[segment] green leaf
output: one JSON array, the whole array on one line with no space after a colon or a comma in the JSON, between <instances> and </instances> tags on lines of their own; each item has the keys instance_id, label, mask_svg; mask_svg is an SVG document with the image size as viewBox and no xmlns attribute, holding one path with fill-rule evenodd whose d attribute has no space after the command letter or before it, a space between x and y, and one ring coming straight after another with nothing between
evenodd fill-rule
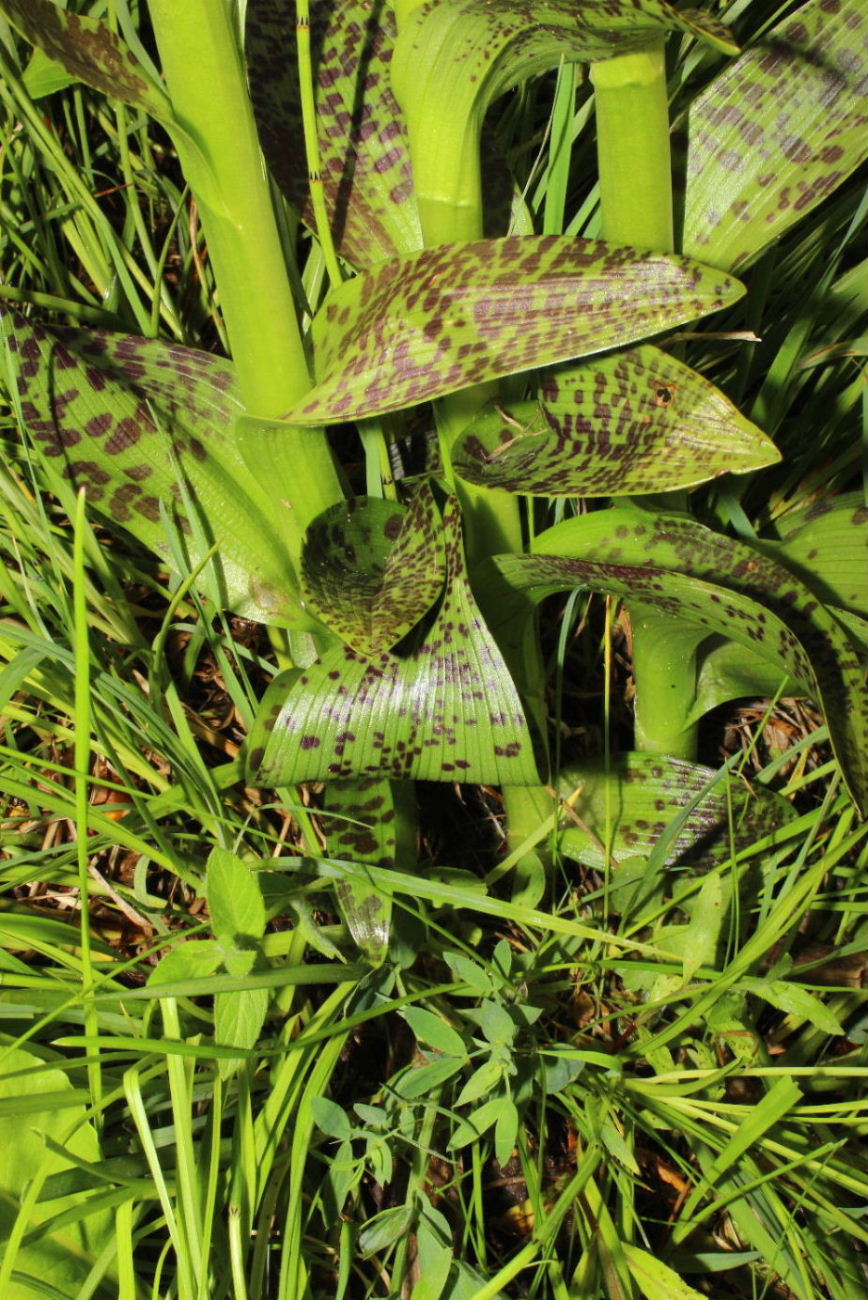
<instances>
[{"instance_id":1,"label":"green leaf","mask_svg":"<svg viewBox=\"0 0 868 1300\"><path fill-rule=\"evenodd\" d=\"M854 493L817 502L805 508L783 516L776 528L777 540L761 538L756 544L762 551L792 571L827 604L843 608L868 619L868 583L864 580L868 563L868 511L860 494Z\"/></svg>"},{"instance_id":2,"label":"green leaf","mask_svg":"<svg viewBox=\"0 0 868 1300\"><path fill-rule=\"evenodd\" d=\"M317 384L285 418L303 425L347 420L397 410L489 380L622 345L708 313L739 298L745 290L722 273L681 258L561 236L528 236L444 245L387 261L332 290L312 324Z\"/></svg>"},{"instance_id":3,"label":"green leaf","mask_svg":"<svg viewBox=\"0 0 868 1300\"><path fill-rule=\"evenodd\" d=\"M446 951L443 956L455 978L464 982L476 994L484 997L490 995L492 991L492 983L487 971L473 959L460 952Z\"/></svg>"},{"instance_id":4,"label":"green leaf","mask_svg":"<svg viewBox=\"0 0 868 1300\"><path fill-rule=\"evenodd\" d=\"M396 804L394 784L384 780L336 781L327 783L324 796L325 814L322 820L327 839L330 856L381 867L393 867L397 859L396 824ZM338 901L352 937L373 965L380 965L385 959L388 951L393 897L357 875L335 884Z\"/></svg>"},{"instance_id":5,"label":"green leaf","mask_svg":"<svg viewBox=\"0 0 868 1300\"><path fill-rule=\"evenodd\" d=\"M215 562L214 600L242 615L280 625L296 625L301 617L296 597L288 510L275 495L268 498L242 459L231 429L242 411L233 370L225 361L189 348L148 339L61 327L44 327L0 309L0 324L17 379L23 421L48 472L56 472L87 492L88 504L172 563L173 557L161 511L168 511L183 538L190 571L203 561L216 537L219 541L219 562Z\"/></svg>"},{"instance_id":6,"label":"green leaf","mask_svg":"<svg viewBox=\"0 0 868 1300\"><path fill-rule=\"evenodd\" d=\"M485 1037L492 1046L510 1046L514 1041L517 1030L517 1026L513 1018L502 1004L496 1001L490 999L483 1001L473 1015L479 1024Z\"/></svg>"},{"instance_id":7,"label":"green leaf","mask_svg":"<svg viewBox=\"0 0 868 1300\"><path fill-rule=\"evenodd\" d=\"M497 646L483 621L471 593L461 541L461 518L456 502L450 502L442 522L447 555L446 591L440 613L419 647L403 659L386 653L368 658L341 644L334 647L307 669L277 678L266 694L249 739L249 768L261 783L280 786L308 780L363 779L373 776L533 786L539 779L522 705Z\"/></svg>"},{"instance_id":8,"label":"green leaf","mask_svg":"<svg viewBox=\"0 0 868 1300\"><path fill-rule=\"evenodd\" d=\"M322 1096L318 1096L311 1099L311 1108L315 1124L326 1136L339 1140L348 1140L352 1133L352 1126L349 1117L344 1109L330 1099Z\"/></svg>"},{"instance_id":9,"label":"green leaf","mask_svg":"<svg viewBox=\"0 0 868 1300\"><path fill-rule=\"evenodd\" d=\"M480 1138L489 1128L493 1126L512 1103L506 1097L498 1096L489 1100L472 1112L456 1126L447 1144L449 1148L458 1149Z\"/></svg>"},{"instance_id":10,"label":"green leaf","mask_svg":"<svg viewBox=\"0 0 868 1300\"><path fill-rule=\"evenodd\" d=\"M102 1158L96 1131L88 1120L87 1093L76 1093L65 1071L23 1048L6 1048L0 1081L0 1125L0 1239L7 1249L19 1204L32 1180L42 1173L60 1173L70 1168L70 1162L57 1147L47 1148L43 1134L77 1158L97 1167ZM105 1211L88 1213L83 1195L71 1194L48 1201L38 1199L29 1212L30 1231L15 1258L13 1276L4 1289L4 1300L33 1300L40 1295L38 1282L54 1288L57 1295L75 1296L84 1285L92 1265L113 1237L112 1217ZM81 1217L50 1228L40 1226L60 1213L81 1209ZM35 1279L32 1286L23 1279L26 1274Z\"/></svg>"},{"instance_id":11,"label":"green leaf","mask_svg":"<svg viewBox=\"0 0 868 1300\"><path fill-rule=\"evenodd\" d=\"M688 118L688 167L683 246L686 253L727 269L739 267L775 240L841 184L866 155L865 77L868 70L868 12L862 0L811 0L772 29L721 74L693 101Z\"/></svg>"},{"instance_id":12,"label":"green leaf","mask_svg":"<svg viewBox=\"0 0 868 1300\"><path fill-rule=\"evenodd\" d=\"M49 57L40 47L35 47L22 75L22 83L33 100L38 100L76 83L78 78L68 73L59 62Z\"/></svg>"},{"instance_id":13,"label":"green leaf","mask_svg":"<svg viewBox=\"0 0 868 1300\"><path fill-rule=\"evenodd\" d=\"M390 257L419 248L422 243L404 124L391 88L390 68L395 36L395 21L391 5L371 7L367 0L342 0L329 4L311 4L311 59L316 79L316 112L322 183L334 241L341 256L355 267L368 267ZM253 104L262 145L272 173L281 189L310 225L314 226L302 125L296 40L296 6L293 0L248 0L246 12L246 52Z\"/></svg>"},{"instance_id":14,"label":"green leaf","mask_svg":"<svg viewBox=\"0 0 868 1300\"><path fill-rule=\"evenodd\" d=\"M822 1032L836 1037L844 1034L845 1030L835 1013L812 991L800 985L784 980L745 979L739 982L739 987L759 997L775 1008L789 1015L801 1018L816 1026Z\"/></svg>"},{"instance_id":15,"label":"green leaf","mask_svg":"<svg viewBox=\"0 0 868 1300\"><path fill-rule=\"evenodd\" d=\"M218 993L215 999L215 1042L219 1045L247 1050L256 1046L267 1014L271 991L267 987L228 992ZM228 1078L238 1070L241 1061L223 1060L217 1064L222 1078Z\"/></svg>"},{"instance_id":16,"label":"green leaf","mask_svg":"<svg viewBox=\"0 0 868 1300\"><path fill-rule=\"evenodd\" d=\"M448 1222L444 1216L426 1201L422 1207L416 1235L418 1277L409 1300L440 1300L446 1288L453 1262L452 1237Z\"/></svg>"},{"instance_id":17,"label":"green leaf","mask_svg":"<svg viewBox=\"0 0 868 1300\"><path fill-rule=\"evenodd\" d=\"M411 1069L404 1073L393 1085L396 1092L402 1099L413 1100L433 1093L463 1068L464 1060L458 1056L448 1055L437 1057L426 1064Z\"/></svg>"},{"instance_id":18,"label":"green leaf","mask_svg":"<svg viewBox=\"0 0 868 1300\"><path fill-rule=\"evenodd\" d=\"M223 960L223 954L220 946L213 940L194 940L190 939L176 944L161 960L150 974L148 981L149 985L164 984L168 986L180 982L208 977L218 970ZM171 996L173 991L167 986L166 995Z\"/></svg>"},{"instance_id":19,"label":"green leaf","mask_svg":"<svg viewBox=\"0 0 868 1300\"><path fill-rule=\"evenodd\" d=\"M359 497L333 506L309 525L302 554L303 593L309 607L350 646L366 655L391 648L409 632L439 597L446 572L440 519L430 487L425 481L413 495L409 509L380 498Z\"/></svg>"},{"instance_id":20,"label":"green leaf","mask_svg":"<svg viewBox=\"0 0 868 1300\"><path fill-rule=\"evenodd\" d=\"M155 84L131 51L103 21L60 8L49 0L0 0L0 10L25 38L62 66L71 77L80 80L110 96L142 108L161 121L171 120L171 106L163 90Z\"/></svg>"},{"instance_id":21,"label":"green leaf","mask_svg":"<svg viewBox=\"0 0 868 1300\"><path fill-rule=\"evenodd\" d=\"M637 1284L645 1300L704 1300L703 1294L691 1287L675 1272L658 1258L641 1248L623 1241L621 1244L630 1274Z\"/></svg>"},{"instance_id":22,"label":"green leaf","mask_svg":"<svg viewBox=\"0 0 868 1300\"><path fill-rule=\"evenodd\" d=\"M749 789L740 778L724 776L710 768L663 756L635 753L612 756L608 769L602 760L582 762L562 769L558 788L575 815L564 817L561 845L565 854L589 865L604 866L606 845L616 863L629 858L646 858L666 840L660 866L689 865L706 869L729 860L732 853L773 832L797 815L787 801L761 788Z\"/></svg>"},{"instance_id":23,"label":"green leaf","mask_svg":"<svg viewBox=\"0 0 868 1300\"><path fill-rule=\"evenodd\" d=\"M358 1246L361 1257L367 1259L390 1246L408 1231L412 1222L414 1211L412 1203L387 1209L370 1219L358 1236Z\"/></svg>"},{"instance_id":24,"label":"green leaf","mask_svg":"<svg viewBox=\"0 0 868 1300\"><path fill-rule=\"evenodd\" d=\"M449 1056L464 1060L467 1056L467 1050L461 1036L439 1016L420 1007L411 1006L403 1009L401 1014L418 1040Z\"/></svg>"},{"instance_id":25,"label":"green leaf","mask_svg":"<svg viewBox=\"0 0 868 1300\"><path fill-rule=\"evenodd\" d=\"M504 1098L501 1102L495 1125L495 1157L501 1166L506 1165L512 1157L518 1136L519 1122L519 1114L515 1103L509 1098Z\"/></svg>"},{"instance_id":26,"label":"green leaf","mask_svg":"<svg viewBox=\"0 0 868 1300\"><path fill-rule=\"evenodd\" d=\"M206 870L206 893L213 931L219 943L229 946L238 942L256 942L264 936L266 919L265 908L259 881L251 867L228 850L215 846L209 855Z\"/></svg>"},{"instance_id":27,"label":"green leaf","mask_svg":"<svg viewBox=\"0 0 868 1300\"><path fill-rule=\"evenodd\" d=\"M454 469L469 482L534 495L604 495L658 492L691 486L727 472L742 473L780 460L775 445L702 376L658 348L646 345L587 363L545 372L539 405L527 402L510 410L487 406L470 424L458 440L452 455Z\"/></svg>"},{"instance_id":28,"label":"green leaf","mask_svg":"<svg viewBox=\"0 0 868 1300\"><path fill-rule=\"evenodd\" d=\"M548 530L535 541L537 551L546 555L582 555L583 559L559 560L536 569L533 557L501 557L497 564L514 586L533 585L536 596L571 585L583 585L636 599L688 627L701 627L738 642L801 683L823 708L835 752L855 803L868 810L868 736L861 720L868 709L864 666L845 629L803 584L783 567L744 542L717 534L688 518L620 509L573 518Z\"/></svg>"},{"instance_id":29,"label":"green leaf","mask_svg":"<svg viewBox=\"0 0 868 1300\"><path fill-rule=\"evenodd\" d=\"M461 1106L477 1101L485 1095L491 1092L502 1083L504 1072L502 1062L489 1059L476 1069L468 1078L455 1101L455 1106Z\"/></svg>"}]
</instances>

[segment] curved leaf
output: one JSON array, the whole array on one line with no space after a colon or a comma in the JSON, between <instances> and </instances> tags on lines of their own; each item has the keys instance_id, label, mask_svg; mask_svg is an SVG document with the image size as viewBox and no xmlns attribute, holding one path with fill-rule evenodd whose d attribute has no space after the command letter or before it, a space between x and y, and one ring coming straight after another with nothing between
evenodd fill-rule
<instances>
[{"instance_id":1,"label":"curved leaf","mask_svg":"<svg viewBox=\"0 0 868 1300\"><path fill-rule=\"evenodd\" d=\"M108 95L139 107L161 120L170 122L172 115L169 100L161 88L157 86L132 52L103 21L60 8L49 0L0 0L0 10L23 36L62 67L70 77L78 79Z\"/></svg>"},{"instance_id":2,"label":"curved leaf","mask_svg":"<svg viewBox=\"0 0 868 1300\"><path fill-rule=\"evenodd\" d=\"M868 11L862 0L810 0L722 72L694 101L688 117L688 166L683 245L684 252L728 269L739 267L773 241L835 189L866 156L866 75L868 71Z\"/></svg>"},{"instance_id":3,"label":"curved leaf","mask_svg":"<svg viewBox=\"0 0 868 1300\"><path fill-rule=\"evenodd\" d=\"M564 818L561 845L565 854L594 867L604 866L607 847L611 858L648 857L668 835L660 866L689 865L706 869L730 860L732 852L769 834L796 815L789 802L769 791L749 789L744 782L700 765L658 755L629 753L614 756L608 771L602 761L572 764L560 772L557 786L576 816Z\"/></svg>"},{"instance_id":4,"label":"curved leaf","mask_svg":"<svg viewBox=\"0 0 868 1300\"><path fill-rule=\"evenodd\" d=\"M475 604L468 581L462 547L460 512L452 501L442 519L447 559L446 591L440 613L419 648L403 659L387 653L366 657L344 645L336 645L304 672L292 672L276 679L267 693L249 740L249 767L259 783L277 786L311 780L364 779L375 776L533 786L539 779L523 709L502 657Z\"/></svg>"},{"instance_id":5,"label":"curved leaf","mask_svg":"<svg viewBox=\"0 0 868 1300\"><path fill-rule=\"evenodd\" d=\"M762 538L755 543L762 551L792 571L827 604L845 609L864 618L868 617L868 585L865 578L868 567L868 511L860 494L854 494L820 501L784 516L777 529L777 540Z\"/></svg>"},{"instance_id":6,"label":"curved leaf","mask_svg":"<svg viewBox=\"0 0 868 1300\"><path fill-rule=\"evenodd\" d=\"M445 559L440 531L441 521L428 483L421 484L408 509L395 502L374 498L359 498L334 505L309 526L302 555L302 583L307 605L351 646L367 655L391 648L407 634L434 603L443 587Z\"/></svg>"},{"instance_id":7,"label":"curved leaf","mask_svg":"<svg viewBox=\"0 0 868 1300\"><path fill-rule=\"evenodd\" d=\"M311 59L316 72L316 106L322 182L334 240L339 253L355 267L369 267L384 259L422 246L404 125L390 86L390 66L395 36L393 7L364 0L338 0L311 4ZM276 182L309 224L314 225L302 128L296 37L296 6L293 0L247 0L246 53L253 104L263 149Z\"/></svg>"},{"instance_id":8,"label":"curved leaf","mask_svg":"<svg viewBox=\"0 0 868 1300\"><path fill-rule=\"evenodd\" d=\"M67 478L76 489L85 487L89 504L173 563L161 510L167 511L185 538L189 568L195 568L215 541L219 543L219 570L214 600L244 616L292 626L299 621L292 557L287 544L288 508L275 496L268 498L242 459L231 429L242 411L231 365L207 353L155 340L62 327L42 327L11 313L0 312L0 324L17 379L23 422L47 468Z\"/></svg>"},{"instance_id":9,"label":"curved leaf","mask_svg":"<svg viewBox=\"0 0 868 1300\"><path fill-rule=\"evenodd\" d=\"M688 487L727 472L744 472L773 463L780 458L772 442L734 407L723 394L699 374L653 345L604 356L593 362L549 371L543 376L539 407L528 402L507 421L497 409L486 408L458 439L452 458L455 469L466 481L533 495L611 495L655 492Z\"/></svg>"},{"instance_id":10,"label":"curved leaf","mask_svg":"<svg viewBox=\"0 0 868 1300\"><path fill-rule=\"evenodd\" d=\"M328 423L401 409L473 384L624 344L709 312L740 297L745 290L736 281L685 259L580 239L548 236L507 238L440 246L384 263L334 289L313 323L317 384L286 417L299 424Z\"/></svg>"}]
</instances>

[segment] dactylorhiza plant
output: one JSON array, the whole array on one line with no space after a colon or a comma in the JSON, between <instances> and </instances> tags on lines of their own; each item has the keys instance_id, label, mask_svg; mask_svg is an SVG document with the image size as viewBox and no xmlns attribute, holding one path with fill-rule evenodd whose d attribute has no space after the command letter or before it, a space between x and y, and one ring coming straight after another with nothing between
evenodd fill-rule
<instances>
[{"instance_id":1,"label":"dactylorhiza plant","mask_svg":"<svg viewBox=\"0 0 868 1300\"><path fill-rule=\"evenodd\" d=\"M44 323L7 311L3 317L11 390L49 481L85 489L89 508L121 524L195 579L214 604L265 622L281 640L286 669L273 683L249 738L249 778L275 787L325 780L333 853L382 868L413 852L412 780L492 783L503 788L517 897L534 904L545 890L546 846L559 821L556 795L586 787L620 791L621 823L591 829L629 843L649 805L661 829L691 796L700 837L721 821L707 772L695 769L697 721L712 707L735 695L806 691L822 704L844 778L861 809L867 802L859 640L866 611L855 578L861 525L849 500L820 518L790 520L785 540L724 533L693 517L685 490L727 474L744 476L780 459L774 444L666 340L665 333L743 300L739 271L844 181L861 159L864 75L859 6L809 3L742 55L717 19L652 0L620 5L459 1L378 7L248 0L243 48L231 8L200 1L149 4L163 75L101 19L80 17L45 0L3 0L0 12L67 74L153 116L169 131L200 211L233 361L160 340ZM623 598L631 618L636 694L636 754L597 769L551 770L535 606L545 594L581 588ZM483 122L496 98L558 67L561 127L586 67L594 87L599 175L596 240L565 232L551 193L539 226ZM673 184L665 50L673 39L725 63L688 109L683 184ZM260 139L276 185L316 231L321 258L300 304L260 153ZM386 954L389 910L383 894L357 874L338 890L357 938L375 962ZM348 497L324 430L352 420L359 426L368 462L368 495ZM430 428L424 467L403 473L408 409L422 409ZM560 523L538 530L533 498L564 500ZM821 546L827 530L845 538L846 564ZM574 499L616 499L608 509L575 514ZM771 828L782 811L773 799L764 808ZM721 497L737 504L742 476Z\"/></svg>"}]
</instances>

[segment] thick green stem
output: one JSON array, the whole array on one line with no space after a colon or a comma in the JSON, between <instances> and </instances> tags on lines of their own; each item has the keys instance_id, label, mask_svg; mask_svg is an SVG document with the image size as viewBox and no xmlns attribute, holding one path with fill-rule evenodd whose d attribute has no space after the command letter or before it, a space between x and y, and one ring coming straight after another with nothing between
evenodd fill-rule
<instances>
[{"instance_id":1,"label":"thick green stem","mask_svg":"<svg viewBox=\"0 0 868 1300\"><path fill-rule=\"evenodd\" d=\"M607 241L666 253L674 250L671 162L664 44L662 40L643 51L606 60L592 65L591 76L595 90L601 205L601 233ZM636 689L635 712L635 748L695 760L697 740L697 726L685 724L694 702L697 666L695 650L668 639L664 623L655 612L630 602L633 631L633 658Z\"/></svg>"}]
</instances>

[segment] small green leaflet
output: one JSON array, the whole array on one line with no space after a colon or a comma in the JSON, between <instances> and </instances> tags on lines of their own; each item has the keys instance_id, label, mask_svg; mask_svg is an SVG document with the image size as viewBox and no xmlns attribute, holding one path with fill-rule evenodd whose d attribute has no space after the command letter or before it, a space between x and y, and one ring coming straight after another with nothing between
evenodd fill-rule
<instances>
[{"instance_id":1,"label":"small green leaflet","mask_svg":"<svg viewBox=\"0 0 868 1300\"><path fill-rule=\"evenodd\" d=\"M302 425L340 421L402 409L471 385L625 344L703 315L742 297L744 287L724 274L682 258L562 236L517 237L444 245L385 262L334 289L312 323L317 384L285 418Z\"/></svg>"},{"instance_id":2,"label":"small green leaflet","mask_svg":"<svg viewBox=\"0 0 868 1300\"><path fill-rule=\"evenodd\" d=\"M441 521L428 483L424 481L415 493L408 509L398 503L377 498L360 497L333 505L309 526L302 554L302 585L306 602L322 621L358 651L370 654L391 648L414 627L439 596L445 575L445 557L440 533Z\"/></svg>"},{"instance_id":3,"label":"small green leaflet","mask_svg":"<svg viewBox=\"0 0 868 1300\"><path fill-rule=\"evenodd\" d=\"M311 780L364 779L375 776L533 786L539 779L524 712L508 670L472 596L463 555L460 510L453 499L442 518L447 560L446 592L438 615L419 647L402 658L385 652L367 657L343 644L332 647L308 669L279 676L267 692L249 740L249 769L259 783L278 786Z\"/></svg>"},{"instance_id":4,"label":"small green leaflet","mask_svg":"<svg viewBox=\"0 0 868 1300\"><path fill-rule=\"evenodd\" d=\"M142 108L160 120L170 121L172 116L169 100L161 88L155 84L129 48L121 41L104 21L63 9L49 0L0 0L0 10L25 38L64 68L69 75L112 97Z\"/></svg>"},{"instance_id":5,"label":"small green leaflet","mask_svg":"<svg viewBox=\"0 0 868 1300\"><path fill-rule=\"evenodd\" d=\"M839 186L865 157L868 121L865 99L868 68L868 9L862 0L809 0L727 68L695 99L688 117L688 161L683 247L686 253L728 269L739 267L771 243Z\"/></svg>"},{"instance_id":6,"label":"small green leaflet","mask_svg":"<svg viewBox=\"0 0 868 1300\"><path fill-rule=\"evenodd\" d=\"M244 462L231 432L242 411L231 364L197 350L156 340L66 327L42 327L15 313L0 311L0 329L17 377L22 419L47 469L86 489L89 505L171 562L172 556L161 512L166 510L185 541L190 571L195 569L215 541L219 543L215 599L240 615L289 626L305 621L294 595L296 581L288 539L294 523L276 493L269 496ZM297 430L284 430L284 437L304 436ZM189 518L187 503L196 507L196 519Z\"/></svg>"},{"instance_id":7,"label":"small green leaflet","mask_svg":"<svg viewBox=\"0 0 868 1300\"><path fill-rule=\"evenodd\" d=\"M692 486L726 472L744 473L781 459L773 443L702 376L657 347L645 346L544 372L538 404L528 402L510 410L486 407L462 433L452 455L453 467L466 481L532 495L576 495L599 496L657 492Z\"/></svg>"}]
</instances>

